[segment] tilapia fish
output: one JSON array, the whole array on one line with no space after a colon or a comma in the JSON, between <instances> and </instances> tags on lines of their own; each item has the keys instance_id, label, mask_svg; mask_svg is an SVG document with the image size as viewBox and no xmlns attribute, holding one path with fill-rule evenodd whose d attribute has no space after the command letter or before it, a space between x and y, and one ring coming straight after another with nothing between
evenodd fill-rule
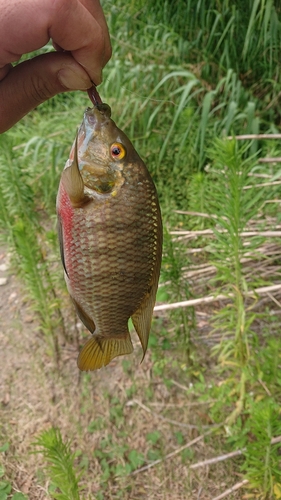
<instances>
[{"instance_id":1,"label":"tilapia fish","mask_svg":"<svg viewBox=\"0 0 281 500\"><path fill-rule=\"evenodd\" d=\"M155 186L147 169L128 138L116 125L111 118L111 111L108 105L97 102L95 106L86 110L70 155L62 174L57 199L57 207L60 247L68 290L80 318L92 335L81 350L78 359L79 370L94 370L106 365L115 357L131 353L133 348L127 322L131 318L141 343L144 357L147 347L160 270L162 245L162 227L160 210Z\"/></svg>"}]
</instances>

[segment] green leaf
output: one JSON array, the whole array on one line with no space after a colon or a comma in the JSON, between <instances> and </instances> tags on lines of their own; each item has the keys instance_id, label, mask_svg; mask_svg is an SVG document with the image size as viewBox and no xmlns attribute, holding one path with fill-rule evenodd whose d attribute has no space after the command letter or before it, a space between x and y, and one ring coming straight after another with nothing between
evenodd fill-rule
<instances>
[{"instance_id":1,"label":"green leaf","mask_svg":"<svg viewBox=\"0 0 281 500\"><path fill-rule=\"evenodd\" d=\"M159 440L161 436L160 432L158 431L154 431L152 432L147 434L146 436L146 440L154 444L156 444Z\"/></svg>"},{"instance_id":2,"label":"green leaf","mask_svg":"<svg viewBox=\"0 0 281 500\"><path fill-rule=\"evenodd\" d=\"M183 462L185 462L185 460L189 460L193 458L194 454L194 452L191 448L187 448L181 452L181 457Z\"/></svg>"},{"instance_id":3,"label":"green leaf","mask_svg":"<svg viewBox=\"0 0 281 500\"><path fill-rule=\"evenodd\" d=\"M11 500L28 500L28 497L22 493L20 492L18 492L13 495Z\"/></svg>"},{"instance_id":4,"label":"green leaf","mask_svg":"<svg viewBox=\"0 0 281 500\"><path fill-rule=\"evenodd\" d=\"M53 494L54 498L71 500L79 500L79 495L78 476L74 467L75 455L70 450L70 441L64 442L59 429L55 428L52 428L40 434L35 444L39 447L41 452L46 460L48 465L47 468L51 481L61 492Z\"/></svg>"},{"instance_id":5,"label":"green leaf","mask_svg":"<svg viewBox=\"0 0 281 500\"><path fill-rule=\"evenodd\" d=\"M128 475L132 470L130 464L124 464L126 465L118 464L115 469L115 475L117 476L121 476Z\"/></svg>"},{"instance_id":6,"label":"green leaf","mask_svg":"<svg viewBox=\"0 0 281 500\"><path fill-rule=\"evenodd\" d=\"M0 481L0 493L3 493L10 494L12 488L10 483L7 481Z\"/></svg>"},{"instance_id":7,"label":"green leaf","mask_svg":"<svg viewBox=\"0 0 281 500\"><path fill-rule=\"evenodd\" d=\"M177 442L179 445L183 445L184 441L184 437L182 432L180 431L176 431L175 434L176 440L177 438Z\"/></svg>"},{"instance_id":8,"label":"green leaf","mask_svg":"<svg viewBox=\"0 0 281 500\"><path fill-rule=\"evenodd\" d=\"M131 450L128 455L129 462L130 462L133 469L136 469L141 466L144 462L145 461L144 458L143 454L138 452L137 450Z\"/></svg>"},{"instance_id":9,"label":"green leaf","mask_svg":"<svg viewBox=\"0 0 281 500\"><path fill-rule=\"evenodd\" d=\"M148 460L153 461L158 460L162 458L162 454L160 450L154 450L150 449L152 450L148 450L147 456Z\"/></svg>"}]
</instances>

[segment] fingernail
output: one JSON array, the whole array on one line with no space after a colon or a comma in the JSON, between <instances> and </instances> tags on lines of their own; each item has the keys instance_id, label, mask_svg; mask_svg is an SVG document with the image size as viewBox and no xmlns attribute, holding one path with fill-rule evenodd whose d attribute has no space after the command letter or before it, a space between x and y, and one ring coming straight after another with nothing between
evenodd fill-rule
<instances>
[{"instance_id":1,"label":"fingernail","mask_svg":"<svg viewBox=\"0 0 281 500\"><path fill-rule=\"evenodd\" d=\"M96 86L101 84L102 82L102 71L99 71L101 72L97 75L95 77L94 81Z\"/></svg>"},{"instance_id":2,"label":"fingernail","mask_svg":"<svg viewBox=\"0 0 281 500\"><path fill-rule=\"evenodd\" d=\"M57 76L60 82L66 89L73 90L85 90L91 87L91 83L90 79L87 74L83 72L83 75L81 72L73 70L73 68L66 66L58 72Z\"/></svg>"}]
</instances>

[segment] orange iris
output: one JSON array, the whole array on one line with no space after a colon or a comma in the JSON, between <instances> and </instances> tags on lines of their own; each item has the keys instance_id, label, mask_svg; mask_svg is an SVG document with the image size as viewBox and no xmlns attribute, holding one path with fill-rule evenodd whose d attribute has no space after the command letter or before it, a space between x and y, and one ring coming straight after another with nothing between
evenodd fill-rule
<instances>
[{"instance_id":1,"label":"orange iris","mask_svg":"<svg viewBox=\"0 0 281 500\"><path fill-rule=\"evenodd\" d=\"M113 143L111 147L111 155L114 159L119 160L124 158L126 153L125 147L120 143L116 143L118 142L114 143Z\"/></svg>"}]
</instances>

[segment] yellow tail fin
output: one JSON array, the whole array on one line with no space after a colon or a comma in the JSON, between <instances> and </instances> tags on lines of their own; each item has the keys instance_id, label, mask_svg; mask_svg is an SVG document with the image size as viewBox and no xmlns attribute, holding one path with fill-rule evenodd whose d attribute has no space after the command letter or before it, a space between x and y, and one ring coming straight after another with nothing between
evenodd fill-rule
<instances>
[{"instance_id":1,"label":"yellow tail fin","mask_svg":"<svg viewBox=\"0 0 281 500\"><path fill-rule=\"evenodd\" d=\"M92 371L107 365L114 358L121 355L130 354L133 350L131 339L129 333L123 338L106 338L97 336L93 336L86 342L79 355L77 362L78 368L83 371Z\"/></svg>"}]
</instances>

